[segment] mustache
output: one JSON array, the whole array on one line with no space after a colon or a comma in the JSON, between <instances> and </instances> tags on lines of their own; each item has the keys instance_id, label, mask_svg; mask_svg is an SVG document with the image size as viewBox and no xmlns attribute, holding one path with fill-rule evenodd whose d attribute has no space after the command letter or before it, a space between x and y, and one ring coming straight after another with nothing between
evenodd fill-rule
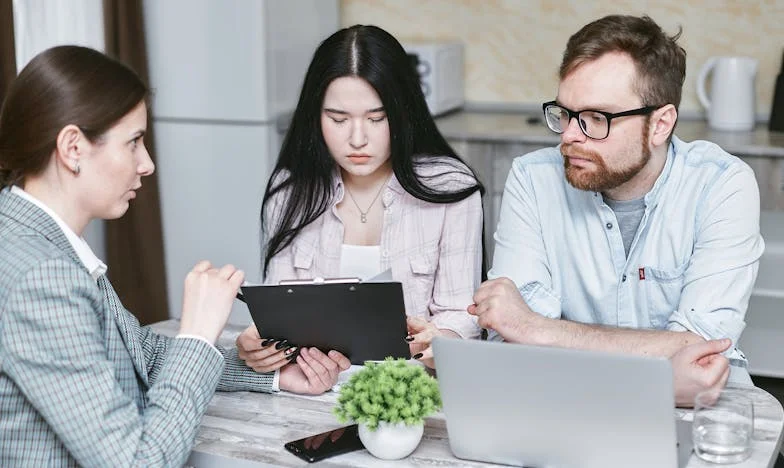
<instances>
[{"instance_id":1,"label":"mustache","mask_svg":"<svg viewBox=\"0 0 784 468\"><path fill-rule=\"evenodd\" d=\"M560 152L564 158L569 157L575 157L588 160L592 162L602 161L601 156L597 152L581 149L572 144L562 144L560 148Z\"/></svg>"}]
</instances>

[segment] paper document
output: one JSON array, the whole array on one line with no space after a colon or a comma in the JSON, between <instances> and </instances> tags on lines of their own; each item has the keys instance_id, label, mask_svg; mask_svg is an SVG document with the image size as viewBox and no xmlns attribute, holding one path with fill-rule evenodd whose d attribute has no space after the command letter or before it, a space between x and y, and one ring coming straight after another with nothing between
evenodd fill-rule
<instances>
[{"instance_id":1,"label":"paper document","mask_svg":"<svg viewBox=\"0 0 784 468\"><path fill-rule=\"evenodd\" d=\"M388 269L384 271L369 279L365 280L365 282L392 282L393 280L392 276L391 269Z\"/></svg>"}]
</instances>

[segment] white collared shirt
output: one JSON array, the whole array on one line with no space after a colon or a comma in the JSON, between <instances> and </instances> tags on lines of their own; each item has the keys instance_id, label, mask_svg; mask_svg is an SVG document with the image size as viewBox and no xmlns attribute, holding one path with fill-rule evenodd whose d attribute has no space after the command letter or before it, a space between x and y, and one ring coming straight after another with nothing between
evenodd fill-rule
<instances>
[{"instance_id":1,"label":"white collared shirt","mask_svg":"<svg viewBox=\"0 0 784 468\"><path fill-rule=\"evenodd\" d=\"M97 281L99 277L107 272L107 265L97 257L84 239L76 234L57 214L42 202L18 186L11 186L11 192L18 196L35 205L51 217L60 228L73 248L80 260L86 268L94 280Z\"/></svg>"}]
</instances>

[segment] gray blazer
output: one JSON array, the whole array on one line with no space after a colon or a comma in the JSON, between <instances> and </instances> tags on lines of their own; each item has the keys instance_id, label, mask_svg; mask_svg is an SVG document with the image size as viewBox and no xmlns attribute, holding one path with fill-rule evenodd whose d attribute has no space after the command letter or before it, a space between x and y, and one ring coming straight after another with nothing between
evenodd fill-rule
<instances>
[{"instance_id":1,"label":"gray blazer","mask_svg":"<svg viewBox=\"0 0 784 468\"><path fill-rule=\"evenodd\" d=\"M242 390L271 391L273 374L257 374L238 359L235 350L220 350L224 359L204 342L194 339L171 339L141 327L135 317L123 307L105 275L94 281L55 222L39 208L5 189L0 192L0 466L181 466L192 448L201 418L216 388L223 391Z\"/></svg>"}]
</instances>

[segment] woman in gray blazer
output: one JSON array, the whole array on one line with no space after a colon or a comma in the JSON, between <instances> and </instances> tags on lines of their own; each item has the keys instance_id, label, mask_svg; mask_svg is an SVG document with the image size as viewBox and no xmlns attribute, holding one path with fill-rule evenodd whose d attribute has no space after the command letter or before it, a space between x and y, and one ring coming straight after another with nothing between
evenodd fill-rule
<instances>
[{"instance_id":1,"label":"woman in gray blazer","mask_svg":"<svg viewBox=\"0 0 784 468\"><path fill-rule=\"evenodd\" d=\"M147 121L147 87L132 70L94 50L73 46L51 48L32 59L12 84L0 114L0 466L156 466L183 465L191 449L201 418L214 391L248 390L266 392L279 388L302 393L320 393L334 384L340 369L350 366L345 356L310 353L307 364L281 373L278 382L272 374L256 373L238 360L236 352L213 345L227 321L232 301L245 275L230 265L217 268L204 260L186 276L180 334L175 338L162 337L143 327L122 305L105 275L106 268L80 236L91 219L113 219L123 216L145 177L155 170L143 142Z\"/></svg>"}]
</instances>

